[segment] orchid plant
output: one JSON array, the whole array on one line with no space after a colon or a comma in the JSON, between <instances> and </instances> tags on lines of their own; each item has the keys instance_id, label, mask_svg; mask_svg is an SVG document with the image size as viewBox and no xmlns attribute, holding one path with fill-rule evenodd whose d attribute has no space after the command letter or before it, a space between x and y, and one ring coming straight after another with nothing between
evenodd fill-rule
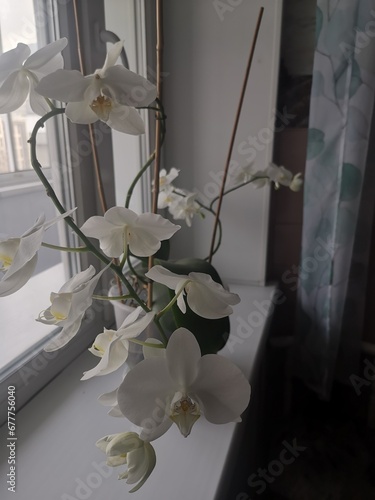
<instances>
[{"instance_id":1,"label":"orchid plant","mask_svg":"<svg viewBox=\"0 0 375 500\"><path fill-rule=\"evenodd\" d=\"M108 466L127 465L127 470L118 477L133 485L132 491L139 489L155 468L156 456L152 443L175 423L185 438L190 434L195 422L202 417L213 424L222 424L239 421L250 400L250 385L240 369L216 352L224 345L229 333L229 316L241 298L223 287L219 275L207 259L186 259L171 262L165 250L170 239L181 227L157 213L137 214L128 207L135 184L151 165L154 157L141 169L128 194L125 207L110 207L104 214L91 217L79 228L74 220L74 210L65 210L43 173L36 154L37 133L48 119L63 113L72 123L91 124L100 119L110 127L123 133L136 135L144 133L144 124L137 108L149 108L163 123L160 133L165 134L165 116L154 85L117 62L123 47L123 42L115 43L110 49L102 68L89 75L84 75L78 71L63 69L62 51L67 44L66 38L50 44L30 55L30 48L22 43L0 56L0 113L8 113L20 107L29 96L32 111L43 116L36 124L30 140L32 165L60 214L54 219L46 222L43 215L21 236L0 239L0 296L4 297L17 291L26 284L34 272L39 248L43 245L44 231L63 219L81 240L80 251L91 252L104 267L98 271L92 266L75 275L50 296L51 303L39 314L37 321L62 328L45 350L50 351L60 349L78 333L83 319L93 300L132 300L137 306L118 329L106 329L98 335L89 350L98 361L97 365L83 374L82 380L111 373L123 366L127 360L131 342L143 346L144 359L126 373L122 383L116 390L101 396L99 400L110 408L110 415L126 417L134 426L131 431L107 435L96 443L107 456ZM173 167L169 172L163 169L159 173L158 209L167 209L174 221L180 220L191 226L195 216L215 215L215 199L206 207L196 194L174 186L179 172ZM225 195L250 183L259 188L272 182L276 187L285 186L296 192L303 182L299 174L295 176L283 167L271 165L263 171L255 171L251 164L236 170L225 190ZM103 297L93 294L103 273L113 273L120 285L118 297ZM128 274L134 273L142 284L154 283L151 306L132 284ZM140 341L139 336L154 323L159 336ZM153 266L146 267L146 259L154 255ZM53 247L60 251L74 251L78 248ZM161 418L156 422L152 418L156 407ZM55 101L67 103L65 108L56 106ZM220 230L215 252L220 244L221 228L219 224ZM134 266L134 259L138 259L140 265ZM93 242L98 240L100 251Z\"/></svg>"}]
</instances>

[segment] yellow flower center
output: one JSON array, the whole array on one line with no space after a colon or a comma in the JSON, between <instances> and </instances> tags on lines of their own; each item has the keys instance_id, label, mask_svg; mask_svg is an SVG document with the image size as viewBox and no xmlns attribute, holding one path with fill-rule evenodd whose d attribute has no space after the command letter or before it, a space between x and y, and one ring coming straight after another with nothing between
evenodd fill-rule
<instances>
[{"instance_id":1,"label":"yellow flower center","mask_svg":"<svg viewBox=\"0 0 375 500\"><path fill-rule=\"evenodd\" d=\"M92 102L90 106L91 108L99 118L103 121L108 121L110 113L111 112L113 107L113 103L111 99L108 97L101 95L94 100Z\"/></svg>"},{"instance_id":2,"label":"yellow flower center","mask_svg":"<svg viewBox=\"0 0 375 500\"><path fill-rule=\"evenodd\" d=\"M66 319L67 316L63 314L56 311L52 311L51 310L52 314L57 321L60 321Z\"/></svg>"},{"instance_id":3,"label":"yellow flower center","mask_svg":"<svg viewBox=\"0 0 375 500\"><path fill-rule=\"evenodd\" d=\"M0 270L2 270L3 271L8 269L11 265L13 261L13 258L8 255L2 254L0 254L0 263L1 265Z\"/></svg>"}]
</instances>

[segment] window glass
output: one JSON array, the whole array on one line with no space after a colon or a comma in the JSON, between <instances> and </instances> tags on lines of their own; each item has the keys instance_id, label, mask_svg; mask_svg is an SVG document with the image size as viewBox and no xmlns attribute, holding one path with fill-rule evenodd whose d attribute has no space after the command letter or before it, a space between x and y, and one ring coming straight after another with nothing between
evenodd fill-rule
<instances>
[{"instance_id":1,"label":"window glass","mask_svg":"<svg viewBox=\"0 0 375 500\"><path fill-rule=\"evenodd\" d=\"M47 220L54 218L56 214L55 208L46 194L31 166L29 147L27 141L39 116L34 114L27 99L21 107L12 113L0 115L0 211L1 217L0 234L17 238L30 228L41 214L45 214ZM52 332L55 328L34 321L38 313L49 305L49 295L52 290L57 291L66 280L66 268L63 264L60 252L41 248L38 254L38 262L34 276L22 289L11 295L0 299L1 334L3 346L0 357L0 373L39 341ZM28 44L32 53L45 43L47 27L43 24L37 29L35 19L35 2L31 0L17 0L17 8L14 8L14 1L2 0L0 4L0 53L16 48L18 42ZM54 133L53 125L44 128L38 135L38 158L52 184L51 161L52 149L49 139ZM54 225L46 232L45 241L57 245L61 244L61 233L63 226Z\"/></svg>"}]
</instances>

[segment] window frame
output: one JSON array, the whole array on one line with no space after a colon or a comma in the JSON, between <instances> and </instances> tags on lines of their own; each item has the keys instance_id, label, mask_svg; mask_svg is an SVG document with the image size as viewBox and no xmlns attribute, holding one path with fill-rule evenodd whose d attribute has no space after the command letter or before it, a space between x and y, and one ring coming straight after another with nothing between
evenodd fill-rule
<instances>
[{"instance_id":1,"label":"window frame","mask_svg":"<svg viewBox=\"0 0 375 500\"><path fill-rule=\"evenodd\" d=\"M17 393L17 410L21 409L37 393L62 371L91 344L96 335L102 331L104 326L108 327L114 323L113 311L108 302L94 301L90 311L92 316L81 325L79 334L63 348L55 352L47 353L43 349L55 333L48 336L35 345L32 349L16 360L0 382L0 425L5 421L7 402L7 390L9 385L15 386ZM85 65L85 73L89 74L103 65L106 53L106 44L100 40L100 31L105 28L104 1L80 0L77 4L82 55ZM77 208L74 218L79 226L89 217L101 213L98 196L96 192L94 171L91 155L82 153L79 157L79 169L76 155L65 168L65 174L72 189L68 196ZM45 14L53 17L53 23L58 19L55 38L68 37L69 45L63 52L66 69L79 69L76 32L73 1L67 0L34 0L35 4L42 5ZM100 139L97 149L108 206L115 206L115 197L111 130L100 121L94 124L94 135ZM78 152L88 143L87 126L75 125L61 116L53 118L57 140L69 151ZM89 254L80 254L78 263L75 258L69 262L73 273L92 265L99 271L98 259ZM56 168L51 169L54 187L62 186L62 175L56 173ZM110 288L109 278L102 277L100 284L102 295ZM144 22L138 23L136 29L143 28L137 35L137 43L141 38L145 44ZM147 139L143 139L142 160L147 156ZM66 243L73 245L78 242L74 234L73 238L67 237ZM137 12L144 13L144 4L142 0L141 9L137 8ZM146 194L145 185L141 193ZM91 191L93 196L86 196ZM65 260L70 256L64 254Z\"/></svg>"}]
</instances>

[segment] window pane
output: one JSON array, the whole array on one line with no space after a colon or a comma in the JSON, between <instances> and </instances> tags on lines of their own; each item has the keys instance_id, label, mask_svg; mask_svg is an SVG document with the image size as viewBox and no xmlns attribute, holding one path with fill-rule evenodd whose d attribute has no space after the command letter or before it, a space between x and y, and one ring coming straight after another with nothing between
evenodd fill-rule
<instances>
[{"instance_id":1,"label":"window pane","mask_svg":"<svg viewBox=\"0 0 375 500\"><path fill-rule=\"evenodd\" d=\"M0 211L1 217L0 234L17 238L30 228L41 214L45 214L46 220L50 220L56 216L55 208L33 170L31 165L29 147L27 141L39 116L34 114L27 99L21 107L12 113L0 115ZM35 274L27 284L14 294L0 299L0 315L2 323L2 335L3 347L0 357L0 372L34 345L55 330L55 326L48 326L35 321L38 313L49 306L49 296L52 290L57 292L66 279L66 266L62 265L62 253L42 247L38 253L38 262ZM47 28L44 24L38 31L35 25L34 0L17 0L17 9L14 8L14 2L7 0L0 0L0 53L16 48L18 42L28 44L32 53L45 44ZM51 157L56 157L56 152L52 151L48 139L53 136L55 129L53 123L38 133L37 144L38 158L54 188L59 190L52 177ZM44 241L56 245L62 244L61 237L64 233L64 227L62 222L60 227L54 225L46 232ZM42 40L40 45L37 40Z\"/></svg>"}]
</instances>

